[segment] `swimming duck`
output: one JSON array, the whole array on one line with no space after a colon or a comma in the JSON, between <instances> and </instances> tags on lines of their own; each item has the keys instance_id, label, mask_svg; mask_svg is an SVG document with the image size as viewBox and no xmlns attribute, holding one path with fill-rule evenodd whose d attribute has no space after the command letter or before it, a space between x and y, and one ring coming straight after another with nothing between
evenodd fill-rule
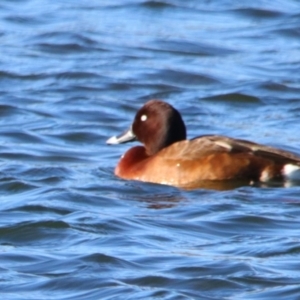
<instances>
[{"instance_id":1,"label":"swimming duck","mask_svg":"<svg viewBox=\"0 0 300 300\"><path fill-rule=\"evenodd\" d=\"M118 144L138 140L144 146L136 146L128 150L121 158L115 169L115 175L123 179L143 181L180 187L187 187L196 186L198 182L205 181L245 180L250 183L257 182L267 182L273 180L279 180L300 178L300 157L290 152L245 140L219 135L203 135L190 140L186 140L186 127L179 112L172 106L164 101L156 100L150 100L139 109L129 130L118 136L114 136L107 140L107 144Z\"/></svg>"}]
</instances>

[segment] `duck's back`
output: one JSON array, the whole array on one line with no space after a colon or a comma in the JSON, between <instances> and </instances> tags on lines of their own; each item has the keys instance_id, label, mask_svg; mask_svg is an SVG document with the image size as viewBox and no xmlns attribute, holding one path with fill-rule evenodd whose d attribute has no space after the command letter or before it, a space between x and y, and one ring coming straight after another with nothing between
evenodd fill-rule
<instances>
[{"instance_id":1,"label":"duck's back","mask_svg":"<svg viewBox=\"0 0 300 300\"><path fill-rule=\"evenodd\" d=\"M210 135L208 136L203 136L190 140L181 141L173 144L161 150L155 155L140 163L138 170L138 180L181 186L188 185L201 180L219 180L246 179L252 181L268 181L272 179L283 179L286 171L285 166L295 165L295 171L300 165L300 157L289 152L243 140L238 140L223 136Z\"/></svg>"}]
</instances>

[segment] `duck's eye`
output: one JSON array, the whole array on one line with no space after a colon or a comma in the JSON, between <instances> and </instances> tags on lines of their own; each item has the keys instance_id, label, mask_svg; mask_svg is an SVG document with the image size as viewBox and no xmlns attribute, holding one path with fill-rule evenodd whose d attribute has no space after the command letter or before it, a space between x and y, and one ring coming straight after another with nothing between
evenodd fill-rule
<instances>
[{"instance_id":1,"label":"duck's eye","mask_svg":"<svg viewBox=\"0 0 300 300\"><path fill-rule=\"evenodd\" d=\"M140 119L142 120L140 121L144 121L143 122L147 120L147 115L142 115Z\"/></svg>"}]
</instances>

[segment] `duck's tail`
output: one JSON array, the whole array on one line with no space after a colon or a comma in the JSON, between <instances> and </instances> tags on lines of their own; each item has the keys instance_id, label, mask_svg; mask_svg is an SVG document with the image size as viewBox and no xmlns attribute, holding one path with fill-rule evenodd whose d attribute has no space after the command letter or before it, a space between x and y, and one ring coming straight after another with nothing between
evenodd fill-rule
<instances>
[{"instance_id":1,"label":"duck's tail","mask_svg":"<svg viewBox=\"0 0 300 300\"><path fill-rule=\"evenodd\" d=\"M294 163L288 163L283 166L282 173L285 179L293 181L300 181L300 163L292 164Z\"/></svg>"}]
</instances>

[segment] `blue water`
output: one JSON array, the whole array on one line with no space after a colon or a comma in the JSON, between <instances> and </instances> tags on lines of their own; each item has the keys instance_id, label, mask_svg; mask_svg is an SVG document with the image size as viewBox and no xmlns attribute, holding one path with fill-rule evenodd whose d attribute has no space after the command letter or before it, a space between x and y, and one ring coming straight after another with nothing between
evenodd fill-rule
<instances>
[{"instance_id":1,"label":"blue water","mask_svg":"<svg viewBox=\"0 0 300 300\"><path fill-rule=\"evenodd\" d=\"M1 39L0 78L0 287L1 300L96 299L300 299L300 185L280 187L254 187L244 186L221 191L210 189L187 191L167 186L120 180L112 172L120 157L131 145L109 146L104 143L110 136L120 133L129 126L136 111L147 100L154 98L166 100L182 112L190 138L201 134L218 133L275 146L300 154L300 2L296 0L258 1L180 1L104 0L98 1L2 0L0 4L0 35Z\"/></svg>"}]
</instances>

